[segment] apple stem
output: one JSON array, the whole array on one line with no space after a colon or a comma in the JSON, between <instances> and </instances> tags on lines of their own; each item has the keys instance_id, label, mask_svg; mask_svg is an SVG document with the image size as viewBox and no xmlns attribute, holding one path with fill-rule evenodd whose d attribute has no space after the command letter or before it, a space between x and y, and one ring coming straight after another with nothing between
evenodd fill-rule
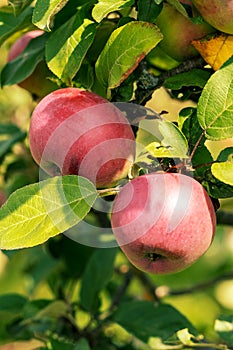
<instances>
[{"instance_id":1,"label":"apple stem","mask_svg":"<svg viewBox=\"0 0 233 350\"><path fill-rule=\"evenodd\" d=\"M96 191L98 192L100 197L104 197L107 196L114 195L118 194L120 190L120 187L116 187L114 188L100 189Z\"/></svg>"}]
</instances>

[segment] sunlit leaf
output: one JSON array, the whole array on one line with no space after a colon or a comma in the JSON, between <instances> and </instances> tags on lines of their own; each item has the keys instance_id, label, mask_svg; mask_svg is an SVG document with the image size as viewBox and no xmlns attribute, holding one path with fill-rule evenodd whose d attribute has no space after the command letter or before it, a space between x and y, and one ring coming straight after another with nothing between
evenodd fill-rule
<instances>
[{"instance_id":1,"label":"sunlit leaf","mask_svg":"<svg viewBox=\"0 0 233 350\"><path fill-rule=\"evenodd\" d=\"M194 46L199 52L204 59L214 70L218 70L233 54L233 35L229 35L222 33L221 34L213 36L211 36L208 40L207 38L195 40L192 43Z\"/></svg>"},{"instance_id":2,"label":"sunlit leaf","mask_svg":"<svg viewBox=\"0 0 233 350\"><path fill-rule=\"evenodd\" d=\"M212 165L211 170L214 176L221 181L232 186L233 186L233 162L225 162L223 163L216 163Z\"/></svg>"},{"instance_id":3,"label":"sunlit leaf","mask_svg":"<svg viewBox=\"0 0 233 350\"><path fill-rule=\"evenodd\" d=\"M0 249L15 249L34 246L42 243L46 241L51 237L63 232L81 221L89 211L93 203L97 197L97 193L93 184L88 180L84 178L76 176L65 176L61 177L56 177L23 187L14 192L0 210Z\"/></svg>"},{"instance_id":4,"label":"sunlit leaf","mask_svg":"<svg viewBox=\"0 0 233 350\"><path fill-rule=\"evenodd\" d=\"M155 47L162 38L162 35L156 26L146 22L134 21L126 24L113 31L102 52L96 64L96 72L99 82L105 87L111 89L120 85L134 70L145 56L154 47Z\"/></svg>"},{"instance_id":5,"label":"sunlit leaf","mask_svg":"<svg viewBox=\"0 0 233 350\"><path fill-rule=\"evenodd\" d=\"M131 6L134 2L133 0L99 0L94 7L92 11L92 15L94 19L98 22L99 22L110 13L116 11L120 10L125 7L127 6Z\"/></svg>"},{"instance_id":6,"label":"sunlit leaf","mask_svg":"<svg viewBox=\"0 0 233 350\"><path fill-rule=\"evenodd\" d=\"M215 322L215 330L224 341L232 348L233 346L233 315L221 315Z\"/></svg>"},{"instance_id":7,"label":"sunlit leaf","mask_svg":"<svg viewBox=\"0 0 233 350\"><path fill-rule=\"evenodd\" d=\"M195 343L193 341L194 336L191 334L187 328L183 328L185 329L182 329L177 332L177 336L178 338L181 342L183 344L188 346L195 345Z\"/></svg>"},{"instance_id":8,"label":"sunlit leaf","mask_svg":"<svg viewBox=\"0 0 233 350\"><path fill-rule=\"evenodd\" d=\"M233 147L229 147L225 149L219 154L219 155L217 159L217 163L212 164L211 169L213 175L219 180L229 185L233 186Z\"/></svg>"},{"instance_id":9,"label":"sunlit leaf","mask_svg":"<svg viewBox=\"0 0 233 350\"><path fill-rule=\"evenodd\" d=\"M152 134L148 137L151 141L145 146L143 150L143 154L147 152L154 157L167 157L171 158L175 157L180 158L188 158L188 144L186 139L184 135L177 126L171 122L164 120L160 120L158 119L153 121L153 131L148 129L147 130L147 125L146 120L142 125L142 132ZM140 131L139 129L138 142L140 139ZM137 159L140 160L140 153Z\"/></svg>"},{"instance_id":10,"label":"sunlit leaf","mask_svg":"<svg viewBox=\"0 0 233 350\"><path fill-rule=\"evenodd\" d=\"M96 28L96 24L92 21L85 17L85 13L79 10L79 12L62 25L60 28L53 32L48 41L46 47L46 60L48 65L52 72L60 78L64 82L69 85L71 81L79 70L87 51L94 40Z\"/></svg>"},{"instance_id":11,"label":"sunlit leaf","mask_svg":"<svg viewBox=\"0 0 233 350\"><path fill-rule=\"evenodd\" d=\"M205 86L202 93L198 103L197 114L198 119L201 126L205 133L206 137L212 140L220 140L224 139L231 138L233 134L233 125L232 121L233 109L233 60L231 60L222 68L213 74Z\"/></svg>"},{"instance_id":12,"label":"sunlit leaf","mask_svg":"<svg viewBox=\"0 0 233 350\"><path fill-rule=\"evenodd\" d=\"M68 1L69 0L51 0L47 1L43 0L37 0L35 6L35 8L33 14L33 23L39 28L46 31L50 31L51 29L51 23L54 17L65 5Z\"/></svg>"}]
</instances>

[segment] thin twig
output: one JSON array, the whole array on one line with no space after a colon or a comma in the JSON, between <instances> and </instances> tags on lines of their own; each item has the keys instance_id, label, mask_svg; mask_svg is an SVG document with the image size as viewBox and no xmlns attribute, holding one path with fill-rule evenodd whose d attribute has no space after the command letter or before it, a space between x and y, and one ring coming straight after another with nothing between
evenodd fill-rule
<instances>
[{"instance_id":1,"label":"thin twig","mask_svg":"<svg viewBox=\"0 0 233 350\"><path fill-rule=\"evenodd\" d=\"M197 141L191 153L189 158L190 160L191 161L196 151L202 140L205 135L205 131L203 131Z\"/></svg>"},{"instance_id":2,"label":"thin twig","mask_svg":"<svg viewBox=\"0 0 233 350\"><path fill-rule=\"evenodd\" d=\"M157 287L144 272L135 269L135 273L136 277L140 280L145 289L148 291L150 296L157 302L161 301L160 300L160 298L156 295L156 291Z\"/></svg>"},{"instance_id":3,"label":"thin twig","mask_svg":"<svg viewBox=\"0 0 233 350\"><path fill-rule=\"evenodd\" d=\"M216 216L217 214L217 223L219 224L233 226L233 213L231 212L226 212L222 210L218 210L220 211L217 211Z\"/></svg>"},{"instance_id":4,"label":"thin twig","mask_svg":"<svg viewBox=\"0 0 233 350\"><path fill-rule=\"evenodd\" d=\"M209 288L222 281L226 280L233 279L233 271L232 271L216 277L211 280L204 282L201 283L188 288L174 290L170 290L168 294L168 295L177 296L185 294L192 294L190 293L201 291L205 289Z\"/></svg>"},{"instance_id":5,"label":"thin twig","mask_svg":"<svg viewBox=\"0 0 233 350\"><path fill-rule=\"evenodd\" d=\"M124 274L124 280L123 282L117 291L112 300L111 307L110 305L110 310L112 310L119 305L126 292L127 289L132 279L133 275L131 269Z\"/></svg>"}]
</instances>

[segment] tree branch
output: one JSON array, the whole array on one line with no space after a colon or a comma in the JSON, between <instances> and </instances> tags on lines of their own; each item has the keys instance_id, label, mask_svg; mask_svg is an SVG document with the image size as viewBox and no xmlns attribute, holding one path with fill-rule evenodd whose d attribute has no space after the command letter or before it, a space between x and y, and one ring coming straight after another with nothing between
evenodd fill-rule
<instances>
[{"instance_id":1,"label":"tree branch","mask_svg":"<svg viewBox=\"0 0 233 350\"><path fill-rule=\"evenodd\" d=\"M217 222L218 224L227 225L233 226L233 213L231 212L226 212L222 210L220 210L216 212L217 220Z\"/></svg>"},{"instance_id":2,"label":"tree branch","mask_svg":"<svg viewBox=\"0 0 233 350\"><path fill-rule=\"evenodd\" d=\"M123 273L120 270L116 269L116 272L122 274L123 274L124 279L123 282L119 288L116 293L113 297L112 302L110 308L110 310L112 310L119 305L126 292L127 289L133 277L133 275L131 270L129 270Z\"/></svg>"},{"instance_id":3,"label":"tree branch","mask_svg":"<svg viewBox=\"0 0 233 350\"><path fill-rule=\"evenodd\" d=\"M137 89L135 93L135 100L131 102L141 105L145 105L147 101L151 100L151 96L155 90L160 88L164 83L164 81L170 77L172 77L181 73L187 72L194 68L203 68L206 63L202 57L195 58L181 63L179 66L174 68L169 71L165 71L158 76L155 76L148 72L146 62L142 62L141 67L141 75L139 78L137 85Z\"/></svg>"},{"instance_id":4,"label":"tree branch","mask_svg":"<svg viewBox=\"0 0 233 350\"><path fill-rule=\"evenodd\" d=\"M168 295L174 295L172 296L187 294L192 294L190 293L201 291L205 289L209 288L222 281L233 279L233 271L232 271L216 277L211 280L195 285L191 287L182 289L174 290L169 290Z\"/></svg>"}]
</instances>

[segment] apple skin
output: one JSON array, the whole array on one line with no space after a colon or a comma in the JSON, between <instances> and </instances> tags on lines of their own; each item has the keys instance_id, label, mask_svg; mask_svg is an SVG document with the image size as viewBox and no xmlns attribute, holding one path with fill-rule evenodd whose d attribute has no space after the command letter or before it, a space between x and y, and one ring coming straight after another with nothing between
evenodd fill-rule
<instances>
[{"instance_id":1,"label":"apple skin","mask_svg":"<svg viewBox=\"0 0 233 350\"><path fill-rule=\"evenodd\" d=\"M192 2L197 9L205 20L211 25L220 31L230 34L233 34L233 0L192 0Z\"/></svg>"},{"instance_id":2,"label":"apple skin","mask_svg":"<svg viewBox=\"0 0 233 350\"><path fill-rule=\"evenodd\" d=\"M163 274L174 273L185 269L192 264L207 251L213 239L216 226L216 219L214 207L207 193L200 183L186 175L175 173L153 173L140 176L125 185L116 197L113 204L111 219L111 223L114 235L120 247L132 264L142 271L153 274Z\"/></svg>"},{"instance_id":3,"label":"apple skin","mask_svg":"<svg viewBox=\"0 0 233 350\"><path fill-rule=\"evenodd\" d=\"M17 85L25 89L36 96L36 97L41 98L58 88L57 84L48 79L48 77L56 77L52 73L48 68L44 60L38 63L38 64L32 74L24 80ZM41 30L34 30L26 33L19 38L15 42L11 47L9 51L8 58L8 62L12 61L20 55L27 46L32 39L37 37L45 33Z\"/></svg>"},{"instance_id":4,"label":"apple skin","mask_svg":"<svg viewBox=\"0 0 233 350\"><path fill-rule=\"evenodd\" d=\"M172 6L164 2L162 11L156 19L155 24L157 25L164 36L163 40L159 44L159 45L163 51L176 60L180 62L198 55L198 53L191 43L192 40L199 39L215 31L216 30L206 23L196 24L189 19L184 16L179 12Z\"/></svg>"},{"instance_id":5,"label":"apple skin","mask_svg":"<svg viewBox=\"0 0 233 350\"><path fill-rule=\"evenodd\" d=\"M135 157L135 138L131 126L120 110L115 107L112 103L94 93L76 88L64 88L52 92L41 100L33 112L30 124L29 135L30 149L33 157L37 164L49 174L53 176L58 174L67 175L74 174L83 176L95 183L97 188L111 187L121 179L126 177Z\"/></svg>"}]
</instances>

